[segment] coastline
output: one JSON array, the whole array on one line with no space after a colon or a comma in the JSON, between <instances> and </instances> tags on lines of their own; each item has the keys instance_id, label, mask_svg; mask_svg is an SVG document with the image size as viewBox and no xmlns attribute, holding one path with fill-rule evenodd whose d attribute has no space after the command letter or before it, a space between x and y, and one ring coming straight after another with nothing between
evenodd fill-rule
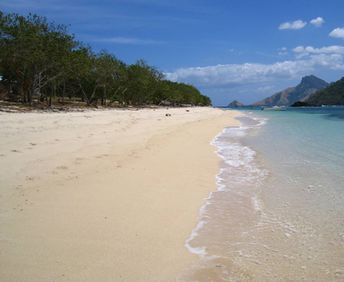
<instances>
[{"instance_id":1,"label":"coastline","mask_svg":"<svg viewBox=\"0 0 344 282\"><path fill-rule=\"evenodd\" d=\"M208 194L216 189L215 177L218 171L219 159L209 142L225 127L237 125L236 112L207 108L180 108L131 111L103 111L72 113L44 113L0 114L3 126L1 130L1 207L0 276L2 281L23 280L27 281L48 280L71 281L173 281L197 256L189 252L184 244L197 222L199 210Z\"/></svg>"},{"instance_id":2,"label":"coastline","mask_svg":"<svg viewBox=\"0 0 344 282\"><path fill-rule=\"evenodd\" d=\"M265 119L258 119L241 112L236 118L238 125L225 127L213 140L212 144L216 149L216 155L221 159L216 179L216 190L211 192L204 202L200 212L198 225L194 229L192 234L187 241L187 246L191 251L199 256L198 262L193 263L192 267L183 273L181 281L220 281L235 280L250 281L254 278L247 271L240 268L236 262L243 258L240 249L240 244L242 240L242 234L247 233L246 225L252 223L262 211L257 195L258 191L255 186L265 179L266 171L257 164L256 152L242 142L251 131L258 130L265 123ZM234 249L238 246L239 250Z\"/></svg>"},{"instance_id":3,"label":"coastline","mask_svg":"<svg viewBox=\"0 0 344 282\"><path fill-rule=\"evenodd\" d=\"M237 118L242 124L236 127L227 127L214 141L218 148L218 152L222 160L217 180L218 190L211 193L204 205L199 220L200 228L196 229L197 236L190 237L187 243L199 256L199 260L183 274L181 281L272 281L281 280L285 281L310 280L332 281L343 280L343 227L341 223L343 216L343 192L340 188L343 181L343 142L343 112L324 110L316 112L298 111L276 112L250 112Z\"/></svg>"}]
</instances>

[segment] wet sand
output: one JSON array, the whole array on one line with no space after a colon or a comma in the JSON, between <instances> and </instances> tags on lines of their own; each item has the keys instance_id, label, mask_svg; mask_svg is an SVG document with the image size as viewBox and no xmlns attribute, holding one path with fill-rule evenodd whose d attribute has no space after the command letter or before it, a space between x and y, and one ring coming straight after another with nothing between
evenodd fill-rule
<instances>
[{"instance_id":1,"label":"wet sand","mask_svg":"<svg viewBox=\"0 0 344 282\"><path fill-rule=\"evenodd\" d=\"M226 126L236 125L235 112L208 108L146 109L137 111L121 110L95 111L68 113L22 113L0 114L0 263L0 281L175 281L176 277L198 257L185 249L184 243L197 223L199 209L209 192L216 189L215 181L219 160L209 142Z\"/></svg>"}]
</instances>

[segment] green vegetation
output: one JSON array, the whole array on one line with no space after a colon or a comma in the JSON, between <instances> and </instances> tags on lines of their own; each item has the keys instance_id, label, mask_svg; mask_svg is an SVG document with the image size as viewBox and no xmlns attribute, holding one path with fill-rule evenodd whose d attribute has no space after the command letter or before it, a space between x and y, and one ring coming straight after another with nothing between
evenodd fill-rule
<instances>
[{"instance_id":1,"label":"green vegetation","mask_svg":"<svg viewBox=\"0 0 344 282\"><path fill-rule=\"evenodd\" d=\"M333 83L332 83L327 87L315 93L306 100L304 101L306 102L310 105L316 106L325 105L344 105L344 77L339 80Z\"/></svg>"},{"instance_id":2,"label":"green vegetation","mask_svg":"<svg viewBox=\"0 0 344 282\"><path fill-rule=\"evenodd\" d=\"M299 101L295 102L295 103L290 106L292 107L307 107L312 106L306 102L300 101Z\"/></svg>"},{"instance_id":3,"label":"green vegetation","mask_svg":"<svg viewBox=\"0 0 344 282\"><path fill-rule=\"evenodd\" d=\"M26 17L16 14L5 14L0 11L0 71L1 81L0 86L1 96L4 100L19 102L26 104L38 104L50 106L54 103L79 103L89 105L95 105L100 104L104 106L153 105L163 104L176 106L185 104L205 106L211 104L210 99L199 92L195 87L182 83L178 83L166 80L161 72L141 60L134 64L128 65L105 51L96 53L89 47L75 40L74 36L69 34L65 26L49 23L45 17L30 14Z\"/></svg>"}]
</instances>

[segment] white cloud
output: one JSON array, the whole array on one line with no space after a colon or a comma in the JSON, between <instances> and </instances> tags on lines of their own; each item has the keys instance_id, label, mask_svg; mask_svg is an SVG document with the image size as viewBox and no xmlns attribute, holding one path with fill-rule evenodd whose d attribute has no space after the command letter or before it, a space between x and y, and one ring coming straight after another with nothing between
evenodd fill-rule
<instances>
[{"instance_id":1,"label":"white cloud","mask_svg":"<svg viewBox=\"0 0 344 282\"><path fill-rule=\"evenodd\" d=\"M279 48L278 51L278 55L283 56L288 55L288 49L285 47L281 47L283 48Z\"/></svg>"},{"instance_id":2,"label":"white cloud","mask_svg":"<svg viewBox=\"0 0 344 282\"><path fill-rule=\"evenodd\" d=\"M344 27L342 28L336 28L330 32L329 36L336 38L339 38L344 39Z\"/></svg>"},{"instance_id":3,"label":"white cloud","mask_svg":"<svg viewBox=\"0 0 344 282\"><path fill-rule=\"evenodd\" d=\"M310 25L311 24L317 27L321 27L324 23L325 22L323 18L322 17L318 17L313 19L310 21Z\"/></svg>"},{"instance_id":4,"label":"white cloud","mask_svg":"<svg viewBox=\"0 0 344 282\"><path fill-rule=\"evenodd\" d=\"M118 44L141 45L148 45L161 44L164 42L149 39L145 39L126 37L110 37L108 38L100 38L92 40L93 41L104 42Z\"/></svg>"},{"instance_id":5,"label":"white cloud","mask_svg":"<svg viewBox=\"0 0 344 282\"><path fill-rule=\"evenodd\" d=\"M219 65L200 67L181 68L173 72L165 73L166 77L171 80L185 82L195 84L195 85L209 88L230 86L230 87L255 83L272 82L283 79L293 79L313 72L321 68L336 70L344 70L344 62L342 53L310 53L306 58L302 59L289 60L278 62L271 64L246 63L242 64L233 64Z\"/></svg>"},{"instance_id":6,"label":"white cloud","mask_svg":"<svg viewBox=\"0 0 344 282\"><path fill-rule=\"evenodd\" d=\"M326 47L317 48L310 46L298 46L293 49L293 52L300 56L306 56L312 54L344 54L344 46L337 45L334 45L330 46L324 46Z\"/></svg>"},{"instance_id":7,"label":"white cloud","mask_svg":"<svg viewBox=\"0 0 344 282\"><path fill-rule=\"evenodd\" d=\"M282 30L296 30L304 28L307 24L307 23L301 20L295 20L297 21L289 22L285 22L279 25L279 29Z\"/></svg>"},{"instance_id":8,"label":"white cloud","mask_svg":"<svg viewBox=\"0 0 344 282\"><path fill-rule=\"evenodd\" d=\"M193 84L206 93L212 95L215 104L219 104L228 103L229 100L238 99L251 103L253 99L258 100L281 89L291 85L297 81L303 76L313 74L325 73L334 71L339 72L344 72L344 46L333 45L316 48L312 46L298 46L290 50L289 55L294 54L294 58L289 60L282 60L268 64L251 63L235 64L223 64L199 67L191 67L181 68L174 71L165 73L166 78L175 81ZM278 50L284 52L288 52L287 47L283 47Z\"/></svg>"}]
</instances>

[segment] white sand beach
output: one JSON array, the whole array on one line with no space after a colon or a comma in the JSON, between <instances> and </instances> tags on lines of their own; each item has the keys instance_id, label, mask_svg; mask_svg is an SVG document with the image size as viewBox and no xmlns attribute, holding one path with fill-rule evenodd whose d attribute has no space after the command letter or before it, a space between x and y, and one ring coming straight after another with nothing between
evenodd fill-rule
<instances>
[{"instance_id":1,"label":"white sand beach","mask_svg":"<svg viewBox=\"0 0 344 282\"><path fill-rule=\"evenodd\" d=\"M180 108L172 109L113 110L55 113L0 113L0 281L175 281L177 275L192 263L196 256L188 252L183 244L197 223L199 209L209 192L216 189L215 181L219 160L210 142L224 127L239 124L234 118L238 112L207 108Z\"/></svg>"}]
</instances>

